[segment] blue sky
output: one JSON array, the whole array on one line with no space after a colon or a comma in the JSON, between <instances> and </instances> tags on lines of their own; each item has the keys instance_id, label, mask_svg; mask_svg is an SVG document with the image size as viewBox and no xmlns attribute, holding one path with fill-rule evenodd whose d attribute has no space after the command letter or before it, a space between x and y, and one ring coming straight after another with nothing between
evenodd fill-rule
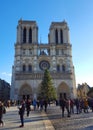
<instances>
[{"instance_id":1,"label":"blue sky","mask_svg":"<svg viewBox=\"0 0 93 130\"><path fill-rule=\"evenodd\" d=\"M93 85L93 74L92 70L93 64L93 0L0 0L0 78L5 80L11 84L11 80L12 66L14 63L14 45L16 42L16 29L18 22L18 21L21 17L24 20L34 20L37 22L39 29L39 33L38 38L40 42L40 36L43 44L48 42L48 35L49 29L51 22L59 22L65 20L68 24L70 31L70 42L72 45L72 50L73 62L75 69L76 80L76 84L80 83L81 84L85 82L92 87Z\"/></svg>"}]
</instances>

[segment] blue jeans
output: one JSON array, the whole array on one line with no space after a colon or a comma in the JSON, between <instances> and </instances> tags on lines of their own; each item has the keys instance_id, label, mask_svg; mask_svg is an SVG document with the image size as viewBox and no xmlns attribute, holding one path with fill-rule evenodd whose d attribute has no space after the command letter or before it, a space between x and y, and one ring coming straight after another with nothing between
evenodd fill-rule
<instances>
[{"instance_id":1,"label":"blue jeans","mask_svg":"<svg viewBox=\"0 0 93 130\"><path fill-rule=\"evenodd\" d=\"M21 125L24 126L24 115L20 115Z\"/></svg>"}]
</instances>

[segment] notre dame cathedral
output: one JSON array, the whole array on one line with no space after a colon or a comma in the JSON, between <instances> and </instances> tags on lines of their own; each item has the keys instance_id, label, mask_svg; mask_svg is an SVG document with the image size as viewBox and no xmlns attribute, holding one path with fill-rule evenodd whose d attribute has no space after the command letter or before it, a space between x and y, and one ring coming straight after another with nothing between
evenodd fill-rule
<instances>
[{"instance_id":1,"label":"notre dame cathedral","mask_svg":"<svg viewBox=\"0 0 93 130\"><path fill-rule=\"evenodd\" d=\"M17 37L15 45L15 49L14 64L12 68L12 72L11 91L11 99L19 100L29 98L33 99L38 97L38 92L44 73L44 69L48 69L51 75L52 79L52 81L56 90L58 100L61 96L65 97L74 98L76 97L76 85L74 68L72 58L72 46L70 43L69 28L66 22L65 21L61 22L52 22L49 29L48 39L48 43L39 43L38 40L38 26L36 22L37 21L30 21L20 20L18 21L17 30Z\"/></svg>"}]
</instances>

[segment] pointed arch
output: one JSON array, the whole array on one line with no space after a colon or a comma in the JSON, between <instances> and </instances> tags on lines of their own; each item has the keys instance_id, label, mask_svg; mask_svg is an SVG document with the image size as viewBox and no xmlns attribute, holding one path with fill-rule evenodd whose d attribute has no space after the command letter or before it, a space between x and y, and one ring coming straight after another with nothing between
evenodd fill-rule
<instances>
[{"instance_id":1,"label":"pointed arch","mask_svg":"<svg viewBox=\"0 0 93 130\"><path fill-rule=\"evenodd\" d=\"M57 89L57 92L58 98L64 98L62 97L66 98L70 97L70 90L68 85L64 82L60 83L60 84Z\"/></svg>"}]
</instances>

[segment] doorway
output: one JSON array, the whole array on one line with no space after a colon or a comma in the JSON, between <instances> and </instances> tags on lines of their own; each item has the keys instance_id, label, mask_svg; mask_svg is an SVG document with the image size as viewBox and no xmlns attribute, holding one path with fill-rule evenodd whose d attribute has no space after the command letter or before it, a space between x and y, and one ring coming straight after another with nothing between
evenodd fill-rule
<instances>
[{"instance_id":1,"label":"doorway","mask_svg":"<svg viewBox=\"0 0 93 130\"><path fill-rule=\"evenodd\" d=\"M66 99L67 98L67 94L65 93L59 93L59 97L62 98Z\"/></svg>"}]
</instances>

